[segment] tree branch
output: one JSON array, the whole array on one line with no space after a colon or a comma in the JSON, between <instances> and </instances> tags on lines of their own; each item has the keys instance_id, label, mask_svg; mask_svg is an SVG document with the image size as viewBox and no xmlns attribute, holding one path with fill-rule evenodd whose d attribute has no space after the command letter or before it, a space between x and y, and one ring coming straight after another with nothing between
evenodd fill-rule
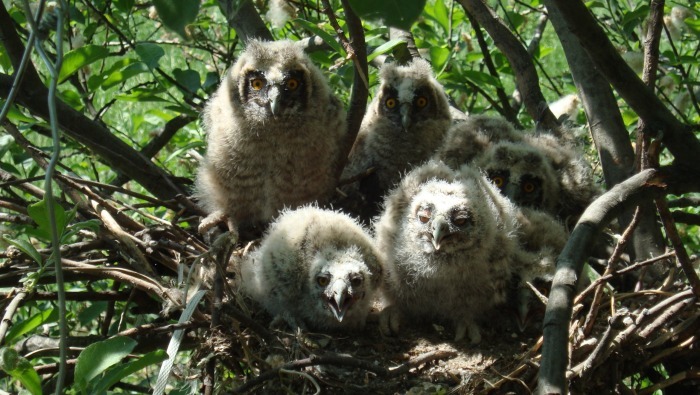
<instances>
[{"instance_id":1,"label":"tree branch","mask_svg":"<svg viewBox=\"0 0 700 395\"><path fill-rule=\"evenodd\" d=\"M686 184L687 177L700 178L697 174L693 175L683 174L676 168L665 168L659 170L647 169L617 185L594 201L585 211L579 220L562 252L557 259L557 268L553 281L543 324L543 334L544 338L541 367L538 385L538 394L563 394L567 392L566 378L565 374L568 363L568 347L569 327L573 306L573 300L584 263L593 243L601 229L622 210L627 209L642 199L648 199L663 193L677 193L681 190L696 190L700 187L696 180Z\"/></svg>"},{"instance_id":2,"label":"tree branch","mask_svg":"<svg viewBox=\"0 0 700 395\"><path fill-rule=\"evenodd\" d=\"M700 168L700 164L697 160L697 154L700 150L700 143L688 127L677 120L654 93L636 74L626 63L610 41L603 30L598 24L583 2L579 1L557 0L551 0L551 5L557 8L574 36L576 37L595 65L621 96L647 124L651 135L661 140L677 160L680 166L688 167L696 171Z\"/></svg>"},{"instance_id":3,"label":"tree branch","mask_svg":"<svg viewBox=\"0 0 700 395\"><path fill-rule=\"evenodd\" d=\"M522 95L525 106L533 121L558 134L559 124L551 111L539 87L539 77L530 56L518 40L493 10L487 6L484 0L459 0L465 11L472 15L489 34L498 48L507 58L514 71L517 86Z\"/></svg>"},{"instance_id":4,"label":"tree branch","mask_svg":"<svg viewBox=\"0 0 700 395\"><path fill-rule=\"evenodd\" d=\"M234 0L219 0L219 5L228 22L229 26L233 29L245 44L252 39L258 39L266 41L273 41L272 35L265 25L254 5L251 0L244 0L240 1Z\"/></svg>"}]
</instances>

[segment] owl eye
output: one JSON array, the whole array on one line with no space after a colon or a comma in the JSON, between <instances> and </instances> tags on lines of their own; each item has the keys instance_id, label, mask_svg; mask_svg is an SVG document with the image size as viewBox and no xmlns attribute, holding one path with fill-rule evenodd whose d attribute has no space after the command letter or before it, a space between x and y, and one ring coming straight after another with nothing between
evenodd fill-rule
<instances>
[{"instance_id":1,"label":"owl eye","mask_svg":"<svg viewBox=\"0 0 700 395\"><path fill-rule=\"evenodd\" d=\"M394 108L396 105L396 100L393 98L387 98L385 102L386 107L390 109Z\"/></svg>"},{"instance_id":2,"label":"owl eye","mask_svg":"<svg viewBox=\"0 0 700 395\"><path fill-rule=\"evenodd\" d=\"M355 277L350 280L350 282L351 286L356 287L357 287L361 286L363 281L362 277Z\"/></svg>"},{"instance_id":3,"label":"owl eye","mask_svg":"<svg viewBox=\"0 0 700 395\"><path fill-rule=\"evenodd\" d=\"M289 90L293 90L297 89L299 85L299 81L293 78L292 78L288 80L287 79L286 85Z\"/></svg>"},{"instance_id":4,"label":"owl eye","mask_svg":"<svg viewBox=\"0 0 700 395\"><path fill-rule=\"evenodd\" d=\"M422 211L417 214L417 216L419 221L424 224L429 222L431 217L431 213L428 211Z\"/></svg>"},{"instance_id":5,"label":"owl eye","mask_svg":"<svg viewBox=\"0 0 700 395\"><path fill-rule=\"evenodd\" d=\"M257 91L257 90L261 90L264 87L265 83L263 79L259 78L253 78L250 83L252 88Z\"/></svg>"},{"instance_id":6,"label":"owl eye","mask_svg":"<svg viewBox=\"0 0 700 395\"><path fill-rule=\"evenodd\" d=\"M417 98L415 103L418 108L422 108L426 106L428 103L428 102L427 98L421 96Z\"/></svg>"},{"instance_id":7,"label":"owl eye","mask_svg":"<svg viewBox=\"0 0 700 395\"><path fill-rule=\"evenodd\" d=\"M328 285L330 281L330 278L326 276L318 276L316 279L317 284L320 286L324 287Z\"/></svg>"},{"instance_id":8,"label":"owl eye","mask_svg":"<svg viewBox=\"0 0 700 395\"><path fill-rule=\"evenodd\" d=\"M504 186L505 182L505 178L501 176L495 176L491 178L491 179L494 184L495 185L499 188L501 188Z\"/></svg>"},{"instance_id":9,"label":"owl eye","mask_svg":"<svg viewBox=\"0 0 700 395\"><path fill-rule=\"evenodd\" d=\"M453 219L453 224L460 227L466 225L468 221L467 217L458 217Z\"/></svg>"},{"instance_id":10,"label":"owl eye","mask_svg":"<svg viewBox=\"0 0 700 395\"><path fill-rule=\"evenodd\" d=\"M535 188L535 184L531 182L527 182L523 184L522 189L525 193L530 193L534 192Z\"/></svg>"}]
</instances>

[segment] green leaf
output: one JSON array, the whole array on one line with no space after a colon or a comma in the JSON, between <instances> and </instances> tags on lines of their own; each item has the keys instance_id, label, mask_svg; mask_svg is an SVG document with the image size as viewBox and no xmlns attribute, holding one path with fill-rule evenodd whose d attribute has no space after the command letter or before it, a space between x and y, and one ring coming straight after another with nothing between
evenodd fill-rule
<instances>
[{"instance_id":1,"label":"green leaf","mask_svg":"<svg viewBox=\"0 0 700 395\"><path fill-rule=\"evenodd\" d=\"M449 12L444 1L436 1L434 5L433 11L433 15L432 15L444 30L445 32L449 32L450 21L449 18Z\"/></svg>"},{"instance_id":2,"label":"green leaf","mask_svg":"<svg viewBox=\"0 0 700 395\"><path fill-rule=\"evenodd\" d=\"M430 56L432 65L435 70L441 70L449 58L450 56L450 50L446 48L436 46L430 47Z\"/></svg>"},{"instance_id":3,"label":"green leaf","mask_svg":"<svg viewBox=\"0 0 700 395\"><path fill-rule=\"evenodd\" d=\"M140 59L147 65L149 69L153 69L158 67L158 63L160 59L165 55L165 52L159 45L151 43L140 43L135 46L135 50Z\"/></svg>"},{"instance_id":4,"label":"green leaf","mask_svg":"<svg viewBox=\"0 0 700 395\"><path fill-rule=\"evenodd\" d=\"M59 75L59 83L62 82L80 69L94 62L105 58L109 56L109 50L105 47L97 45L85 45L69 52L65 54L62 66Z\"/></svg>"},{"instance_id":5,"label":"green leaf","mask_svg":"<svg viewBox=\"0 0 700 395\"><path fill-rule=\"evenodd\" d=\"M463 72L463 76L477 85L482 85L484 84L491 85L497 88L501 88L502 86L499 80L491 75L486 73L471 70L467 70Z\"/></svg>"},{"instance_id":6,"label":"green leaf","mask_svg":"<svg viewBox=\"0 0 700 395\"><path fill-rule=\"evenodd\" d=\"M32 331L38 327L46 323L55 322L58 320L58 311L52 307L47 310L42 310L37 314L23 321L14 324L11 329L7 334L5 340L6 344L11 344L13 340L23 335Z\"/></svg>"},{"instance_id":7,"label":"green leaf","mask_svg":"<svg viewBox=\"0 0 700 395\"><path fill-rule=\"evenodd\" d=\"M184 93L191 95L195 93L199 90L200 86L200 77L199 73L194 70L190 69L184 70L177 68L173 70L173 75L179 84L183 86L186 89Z\"/></svg>"},{"instance_id":8,"label":"green leaf","mask_svg":"<svg viewBox=\"0 0 700 395\"><path fill-rule=\"evenodd\" d=\"M119 362L133 350L137 343L136 341L128 337L118 336L106 340L91 344L82 351L77 359L74 376L76 385L83 393L87 393L88 385L92 379L96 377L112 366Z\"/></svg>"},{"instance_id":9,"label":"green leaf","mask_svg":"<svg viewBox=\"0 0 700 395\"><path fill-rule=\"evenodd\" d=\"M186 37L185 28L188 24L191 24L195 20L199 10L200 0L154 0L153 2L161 20L166 27L174 31L183 37Z\"/></svg>"},{"instance_id":10,"label":"green leaf","mask_svg":"<svg viewBox=\"0 0 700 395\"><path fill-rule=\"evenodd\" d=\"M25 358L19 355L17 351L11 348L3 347L5 348L0 349L0 368L15 379L19 380L22 385L33 395L42 395L41 381L37 373L29 361Z\"/></svg>"},{"instance_id":11,"label":"green leaf","mask_svg":"<svg viewBox=\"0 0 700 395\"><path fill-rule=\"evenodd\" d=\"M369 62L379 55L386 53L392 50L396 47L404 44L404 41L400 39L395 39L387 42L374 49L371 54L368 55L367 60Z\"/></svg>"},{"instance_id":12,"label":"green leaf","mask_svg":"<svg viewBox=\"0 0 700 395\"><path fill-rule=\"evenodd\" d=\"M139 62L131 64L120 70L117 70L113 72L102 82L101 87L104 89L108 89L116 85L123 83L129 79L135 76L149 71L148 66L143 62Z\"/></svg>"},{"instance_id":13,"label":"green leaf","mask_svg":"<svg viewBox=\"0 0 700 395\"><path fill-rule=\"evenodd\" d=\"M25 240L20 239L14 240L16 239L12 239L7 235L3 235L3 239L16 247L26 254L30 257L41 266L43 265L43 259L41 255L31 243Z\"/></svg>"},{"instance_id":14,"label":"green leaf","mask_svg":"<svg viewBox=\"0 0 700 395\"><path fill-rule=\"evenodd\" d=\"M113 385L117 383L122 379L148 366L160 363L168 358L168 354L163 350L155 350L133 361L119 365L111 369L97 382L92 387L90 393L99 394L104 393Z\"/></svg>"},{"instance_id":15,"label":"green leaf","mask_svg":"<svg viewBox=\"0 0 700 395\"><path fill-rule=\"evenodd\" d=\"M382 1L372 0L349 0L351 7L357 15L364 19L370 20L381 21L385 24L405 30L410 30L411 27L421 14L426 4L426 0L409 0L405 1L399 0L386 0Z\"/></svg>"},{"instance_id":16,"label":"green leaf","mask_svg":"<svg viewBox=\"0 0 700 395\"><path fill-rule=\"evenodd\" d=\"M33 233L37 236L47 241L51 239L51 225L49 215L48 207L45 200L42 200L28 206L27 210L30 217L36 222L38 226ZM61 235L65 228L67 221L65 211L58 203L54 201L54 214L56 222L56 226L58 234Z\"/></svg>"},{"instance_id":17,"label":"green leaf","mask_svg":"<svg viewBox=\"0 0 700 395\"><path fill-rule=\"evenodd\" d=\"M334 51L340 54L344 57L347 55L341 45L336 41L335 37L324 30L315 24L310 22L303 19L295 19L294 22L301 25L307 30L322 38Z\"/></svg>"}]
</instances>

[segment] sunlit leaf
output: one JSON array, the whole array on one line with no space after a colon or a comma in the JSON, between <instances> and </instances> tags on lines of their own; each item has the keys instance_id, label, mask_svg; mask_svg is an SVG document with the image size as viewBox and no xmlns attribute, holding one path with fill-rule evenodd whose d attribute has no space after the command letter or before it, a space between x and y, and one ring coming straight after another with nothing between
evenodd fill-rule
<instances>
[{"instance_id":1,"label":"sunlit leaf","mask_svg":"<svg viewBox=\"0 0 700 395\"><path fill-rule=\"evenodd\" d=\"M33 395L38 395L42 394L41 382L40 378L29 361L20 355L13 348L4 348L0 349L0 368L15 379L19 380L23 387L29 391Z\"/></svg>"},{"instance_id":2,"label":"sunlit leaf","mask_svg":"<svg viewBox=\"0 0 700 395\"><path fill-rule=\"evenodd\" d=\"M437 70L441 70L449 58L450 54L450 50L446 48L442 47L430 47L430 57L433 68Z\"/></svg>"},{"instance_id":3,"label":"sunlit leaf","mask_svg":"<svg viewBox=\"0 0 700 395\"><path fill-rule=\"evenodd\" d=\"M58 319L58 311L52 307L41 311L35 315L22 321L15 323L5 337L5 343L10 344L16 339L23 335L32 331L42 325L47 323L56 322Z\"/></svg>"},{"instance_id":4,"label":"sunlit leaf","mask_svg":"<svg viewBox=\"0 0 700 395\"><path fill-rule=\"evenodd\" d=\"M155 350L133 361L116 366L113 368L108 370L102 379L101 379L91 387L91 393L99 394L104 393L113 385L117 383L124 378L151 365L157 364L167 359L169 355L163 350Z\"/></svg>"},{"instance_id":5,"label":"sunlit leaf","mask_svg":"<svg viewBox=\"0 0 700 395\"><path fill-rule=\"evenodd\" d=\"M92 63L105 58L109 56L109 51L106 47L99 45L86 45L68 52L65 54L59 76L59 83L62 82L80 69Z\"/></svg>"},{"instance_id":6,"label":"sunlit leaf","mask_svg":"<svg viewBox=\"0 0 700 395\"><path fill-rule=\"evenodd\" d=\"M295 19L294 22L301 25L306 29L322 38L334 51L341 54L341 56L345 57L345 52L341 45L336 41L335 37L324 30L318 26L308 21L301 19Z\"/></svg>"},{"instance_id":7,"label":"sunlit leaf","mask_svg":"<svg viewBox=\"0 0 700 395\"><path fill-rule=\"evenodd\" d=\"M29 215L38 225L34 234L46 241L51 240L51 221L46 200L41 200L28 206L27 210ZM54 213L56 229L59 235L63 234L67 221L65 210L58 203L54 201L53 209Z\"/></svg>"},{"instance_id":8,"label":"sunlit leaf","mask_svg":"<svg viewBox=\"0 0 700 395\"><path fill-rule=\"evenodd\" d=\"M390 26L396 27L405 30L409 30L413 24L421 14L426 3L426 0L409 0L405 1L397 0L386 0L382 1L372 0L349 0L351 7L361 18L376 21L380 21Z\"/></svg>"},{"instance_id":9,"label":"sunlit leaf","mask_svg":"<svg viewBox=\"0 0 700 395\"><path fill-rule=\"evenodd\" d=\"M138 342L130 338L122 336L118 336L106 340L91 344L82 351L77 359L74 376L76 385L83 393L87 393L88 383L107 369L112 366L118 363L131 352Z\"/></svg>"},{"instance_id":10,"label":"sunlit leaf","mask_svg":"<svg viewBox=\"0 0 700 395\"><path fill-rule=\"evenodd\" d=\"M25 240L21 239L12 239L7 235L3 235L3 239L16 247L33 259L33 260L41 265L43 264L43 259L41 255L32 244Z\"/></svg>"},{"instance_id":11,"label":"sunlit leaf","mask_svg":"<svg viewBox=\"0 0 700 395\"><path fill-rule=\"evenodd\" d=\"M378 47L368 55L367 61L369 62L377 56L391 51L398 46L406 43L400 39L395 39L387 42L383 44Z\"/></svg>"}]
</instances>

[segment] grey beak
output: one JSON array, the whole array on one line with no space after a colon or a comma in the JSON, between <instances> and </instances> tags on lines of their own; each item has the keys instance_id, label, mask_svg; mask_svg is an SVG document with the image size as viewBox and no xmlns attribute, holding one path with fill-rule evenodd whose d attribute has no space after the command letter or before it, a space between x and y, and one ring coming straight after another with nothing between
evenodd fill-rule
<instances>
[{"instance_id":1,"label":"grey beak","mask_svg":"<svg viewBox=\"0 0 700 395\"><path fill-rule=\"evenodd\" d=\"M330 289L332 293L328 300L328 304L332 313L333 313L338 322L342 322L343 318L351 304L346 300L349 296L346 281L339 279L335 280Z\"/></svg>"},{"instance_id":2,"label":"grey beak","mask_svg":"<svg viewBox=\"0 0 700 395\"><path fill-rule=\"evenodd\" d=\"M407 131L411 123L411 109L410 104L401 104L400 106L400 110L402 125L404 130Z\"/></svg>"},{"instance_id":3,"label":"grey beak","mask_svg":"<svg viewBox=\"0 0 700 395\"><path fill-rule=\"evenodd\" d=\"M268 99L270 107L271 112L274 117L279 114L280 106L279 104L281 95L280 94L280 89L277 85L273 85L269 87L268 95Z\"/></svg>"},{"instance_id":4,"label":"grey beak","mask_svg":"<svg viewBox=\"0 0 700 395\"><path fill-rule=\"evenodd\" d=\"M445 218L441 215L434 218L433 223L433 234L432 243L436 250L440 249L441 242L445 237L449 235L450 231L449 230L449 226Z\"/></svg>"}]
</instances>

